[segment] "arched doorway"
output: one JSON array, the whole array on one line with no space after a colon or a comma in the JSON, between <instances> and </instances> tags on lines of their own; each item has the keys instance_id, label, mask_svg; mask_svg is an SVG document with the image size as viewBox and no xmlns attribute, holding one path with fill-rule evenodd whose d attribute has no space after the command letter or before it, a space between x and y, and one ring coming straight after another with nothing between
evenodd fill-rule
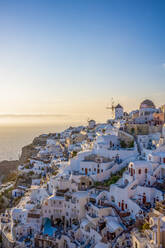
<instances>
[{"instance_id":1,"label":"arched doorway","mask_svg":"<svg viewBox=\"0 0 165 248\"><path fill-rule=\"evenodd\" d=\"M128 185L129 182L127 178L126 180L125 178L124 183L125 186Z\"/></svg>"},{"instance_id":2,"label":"arched doorway","mask_svg":"<svg viewBox=\"0 0 165 248\"><path fill-rule=\"evenodd\" d=\"M111 202L115 202L115 197L113 196L111 196Z\"/></svg>"},{"instance_id":3,"label":"arched doorway","mask_svg":"<svg viewBox=\"0 0 165 248\"><path fill-rule=\"evenodd\" d=\"M143 204L147 203L146 202L146 195L144 191L143 196Z\"/></svg>"}]
</instances>

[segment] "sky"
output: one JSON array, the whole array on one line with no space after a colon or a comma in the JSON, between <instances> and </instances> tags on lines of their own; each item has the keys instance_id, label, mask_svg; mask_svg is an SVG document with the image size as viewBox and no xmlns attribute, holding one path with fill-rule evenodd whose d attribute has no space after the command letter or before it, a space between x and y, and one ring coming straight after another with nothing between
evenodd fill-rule
<instances>
[{"instance_id":1,"label":"sky","mask_svg":"<svg viewBox=\"0 0 165 248\"><path fill-rule=\"evenodd\" d=\"M31 116L36 115L42 118L47 115L65 118L94 118L99 121L107 118L110 114L106 108L113 98L116 104L120 103L126 111L138 108L141 101L147 98L152 99L157 106L165 104L165 0L159 0L53 0L0 0L0 113L3 117L12 115L17 116Z\"/></svg>"}]
</instances>

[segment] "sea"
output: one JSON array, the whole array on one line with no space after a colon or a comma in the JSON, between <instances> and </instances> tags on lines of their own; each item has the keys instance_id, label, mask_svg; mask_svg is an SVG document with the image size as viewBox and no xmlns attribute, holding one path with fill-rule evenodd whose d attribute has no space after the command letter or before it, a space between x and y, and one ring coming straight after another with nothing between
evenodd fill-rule
<instances>
[{"instance_id":1,"label":"sea","mask_svg":"<svg viewBox=\"0 0 165 248\"><path fill-rule=\"evenodd\" d=\"M33 116L27 117L29 116L10 116L4 117L4 115L2 119L0 116L0 161L7 160L17 160L21 154L21 150L23 146L30 144L34 138L42 134L46 134L51 133L60 132L71 126L76 126L81 125L86 123L83 117L79 119L77 118L72 118L64 116L51 116L45 117L47 116L36 116L38 117Z\"/></svg>"}]
</instances>

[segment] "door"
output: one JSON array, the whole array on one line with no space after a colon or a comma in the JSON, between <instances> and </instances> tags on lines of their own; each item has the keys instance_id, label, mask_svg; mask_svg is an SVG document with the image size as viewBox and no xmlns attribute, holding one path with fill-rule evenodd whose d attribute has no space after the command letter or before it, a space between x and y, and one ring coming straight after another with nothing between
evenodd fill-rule
<instances>
[{"instance_id":1,"label":"door","mask_svg":"<svg viewBox=\"0 0 165 248\"><path fill-rule=\"evenodd\" d=\"M147 203L146 202L146 196L144 192L143 197L143 204Z\"/></svg>"},{"instance_id":2,"label":"door","mask_svg":"<svg viewBox=\"0 0 165 248\"><path fill-rule=\"evenodd\" d=\"M124 201L122 199L121 210L124 211Z\"/></svg>"}]
</instances>

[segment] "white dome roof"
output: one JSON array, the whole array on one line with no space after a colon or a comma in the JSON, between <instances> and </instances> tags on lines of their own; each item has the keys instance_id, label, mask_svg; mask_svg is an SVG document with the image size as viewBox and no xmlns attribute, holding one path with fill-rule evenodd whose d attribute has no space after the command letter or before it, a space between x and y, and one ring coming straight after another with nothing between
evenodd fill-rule
<instances>
[{"instance_id":1,"label":"white dome roof","mask_svg":"<svg viewBox=\"0 0 165 248\"><path fill-rule=\"evenodd\" d=\"M140 105L140 109L145 108L150 108L155 109L155 105L151 100L147 99L143 101Z\"/></svg>"}]
</instances>

